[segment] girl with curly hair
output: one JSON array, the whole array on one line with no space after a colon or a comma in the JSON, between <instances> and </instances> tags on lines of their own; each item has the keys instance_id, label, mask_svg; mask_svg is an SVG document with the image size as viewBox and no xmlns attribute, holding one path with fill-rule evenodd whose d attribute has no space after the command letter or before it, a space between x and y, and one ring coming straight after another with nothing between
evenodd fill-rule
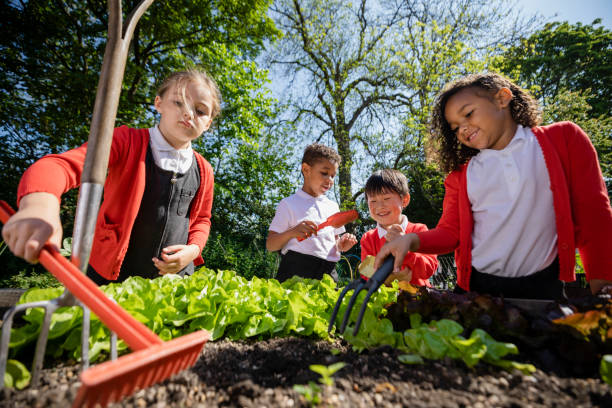
<instances>
[{"instance_id":1,"label":"girl with curly hair","mask_svg":"<svg viewBox=\"0 0 612 408\"><path fill-rule=\"evenodd\" d=\"M612 290L612 209L594 147L583 130L572 122L560 122L541 127L537 103L527 92L501 75L494 73L468 75L446 85L436 100L431 122L431 133L440 166L447 172L442 216L436 228L428 231L407 234L386 244L377 255L375 268L390 254L394 255L396 271L408 251L439 254L455 251L457 270L457 292L472 291L498 296L541 299L561 299L565 298L564 283L575 280L575 248L579 250L592 293Z\"/></svg>"}]
</instances>

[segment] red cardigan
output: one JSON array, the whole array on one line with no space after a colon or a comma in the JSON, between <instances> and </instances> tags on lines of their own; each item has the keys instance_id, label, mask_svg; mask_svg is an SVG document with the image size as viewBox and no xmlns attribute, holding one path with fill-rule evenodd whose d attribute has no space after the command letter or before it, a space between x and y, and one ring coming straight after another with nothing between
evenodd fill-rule
<instances>
[{"instance_id":1,"label":"red cardigan","mask_svg":"<svg viewBox=\"0 0 612 408\"><path fill-rule=\"evenodd\" d=\"M109 280L116 280L128 247L131 231L139 209L145 186L145 159L150 138L148 129L135 129L122 126L114 130L108 166L108 174L104 187L104 199L101 205L96 224L96 229L89 262L99 275ZM18 203L24 195L36 192L47 192L55 195L61 202L61 195L71 189L79 186L86 153L87 143L61 154L48 155L37 161L24 172L18 188ZM200 174L200 185L191 207L188 240L187 244L194 244L203 249L209 236L214 188L214 179L212 167L197 151L195 155ZM198 266L204 262L200 255L194 262Z\"/></svg>"},{"instance_id":2,"label":"red cardigan","mask_svg":"<svg viewBox=\"0 0 612 408\"><path fill-rule=\"evenodd\" d=\"M542 150L550 180L558 239L557 247L560 265L560 279L567 282L575 280L575 248L578 248L585 270L587 280L598 279L612 280L612 209L595 150L586 133L576 124L569 122L560 122L547 126L531 128ZM429 231L417 233L420 239L420 252L443 254L454 250L457 267L457 285L468 291L471 272L471 261L473 218L467 192L467 164L463 164L461 168L450 173L445 181L445 195L443 203L443 213L436 228Z\"/></svg>"},{"instance_id":3,"label":"red cardigan","mask_svg":"<svg viewBox=\"0 0 612 408\"><path fill-rule=\"evenodd\" d=\"M419 286L431 286L429 279L434 273L438 266L438 261L436 255L423 254L411 252L408 252L405 257L401 268L410 268L412 272L411 284ZM361 239L361 256L362 262L369 255L376 256L386 241L384 237L380 238L378 235L377 228L375 228L366 232ZM415 224L408 222L405 232L408 234L414 232L427 231L427 226L423 224Z\"/></svg>"}]
</instances>

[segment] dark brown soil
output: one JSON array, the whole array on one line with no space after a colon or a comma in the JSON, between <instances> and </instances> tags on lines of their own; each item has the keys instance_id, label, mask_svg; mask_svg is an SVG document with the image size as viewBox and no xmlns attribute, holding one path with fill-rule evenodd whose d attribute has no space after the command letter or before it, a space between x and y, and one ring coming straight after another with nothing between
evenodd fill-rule
<instances>
[{"instance_id":1,"label":"dark brown soil","mask_svg":"<svg viewBox=\"0 0 612 408\"><path fill-rule=\"evenodd\" d=\"M293 385L317 381L320 376L309 369L310 364L330 365L341 360L347 365L334 376L334 385L322 387L320 406L331 407L596 407L612 407L612 394L609 386L597 378L564 378L538 370L533 376L507 372L484 364L470 370L462 362L453 360L431 361L421 365L404 365L396 359L400 353L392 348L384 347L359 354L352 352L345 342L337 341L333 343L299 338L286 338L255 342L233 342L226 340L206 343L201 357L195 366L160 384L138 392L115 406L126 407L306 407L311 404L293 389ZM79 386L77 366L46 369L42 377L43 385L37 389L27 389L22 391L4 390L0 394L0 407L65 407L70 405ZM341 351L334 356L333 349Z\"/></svg>"}]
</instances>

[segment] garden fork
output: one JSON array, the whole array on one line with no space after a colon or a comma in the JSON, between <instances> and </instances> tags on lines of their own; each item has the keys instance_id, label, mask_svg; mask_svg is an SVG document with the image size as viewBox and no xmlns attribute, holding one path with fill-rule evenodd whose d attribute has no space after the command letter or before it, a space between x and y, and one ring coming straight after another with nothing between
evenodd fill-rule
<instances>
[{"instance_id":1,"label":"garden fork","mask_svg":"<svg viewBox=\"0 0 612 408\"><path fill-rule=\"evenodd\" d=\"M382 285L393 270L394 262L394 258L391 254L385 260L378 270L367 280L362 277L354 280L347 285L340 294L331 315L328 330L328 332L331 332L344 297L349 290L354 289L354 293L350 299L341 324L338 331L341 335L345 330L347 325L354 305L361 290L368 290L360 310L353 331L353 335L356 336L358 332L369 300L373 293Z\"/></svg>"}]
</instances>

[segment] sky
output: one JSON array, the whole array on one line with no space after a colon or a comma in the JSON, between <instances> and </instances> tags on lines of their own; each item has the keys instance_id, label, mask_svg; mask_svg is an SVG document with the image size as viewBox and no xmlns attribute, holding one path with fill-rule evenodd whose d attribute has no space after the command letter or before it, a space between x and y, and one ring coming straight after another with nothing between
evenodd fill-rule
<instances>
[{"instance_id":1,"label":"sky","mask_svg":"<svg viewBox=\"0 0 612 408\"><path fill-rule=\"evenodd\" d=\"M595 18L601 18L603 26L608 29L612 29L612 0L518 0L517 5L523 8L524 12L530 14L539 13L545 17L548 21L568 21L571 23L577 23L590 24ZM557 17L553 17L556 13Z\"/></svg>"}]
</instances>

